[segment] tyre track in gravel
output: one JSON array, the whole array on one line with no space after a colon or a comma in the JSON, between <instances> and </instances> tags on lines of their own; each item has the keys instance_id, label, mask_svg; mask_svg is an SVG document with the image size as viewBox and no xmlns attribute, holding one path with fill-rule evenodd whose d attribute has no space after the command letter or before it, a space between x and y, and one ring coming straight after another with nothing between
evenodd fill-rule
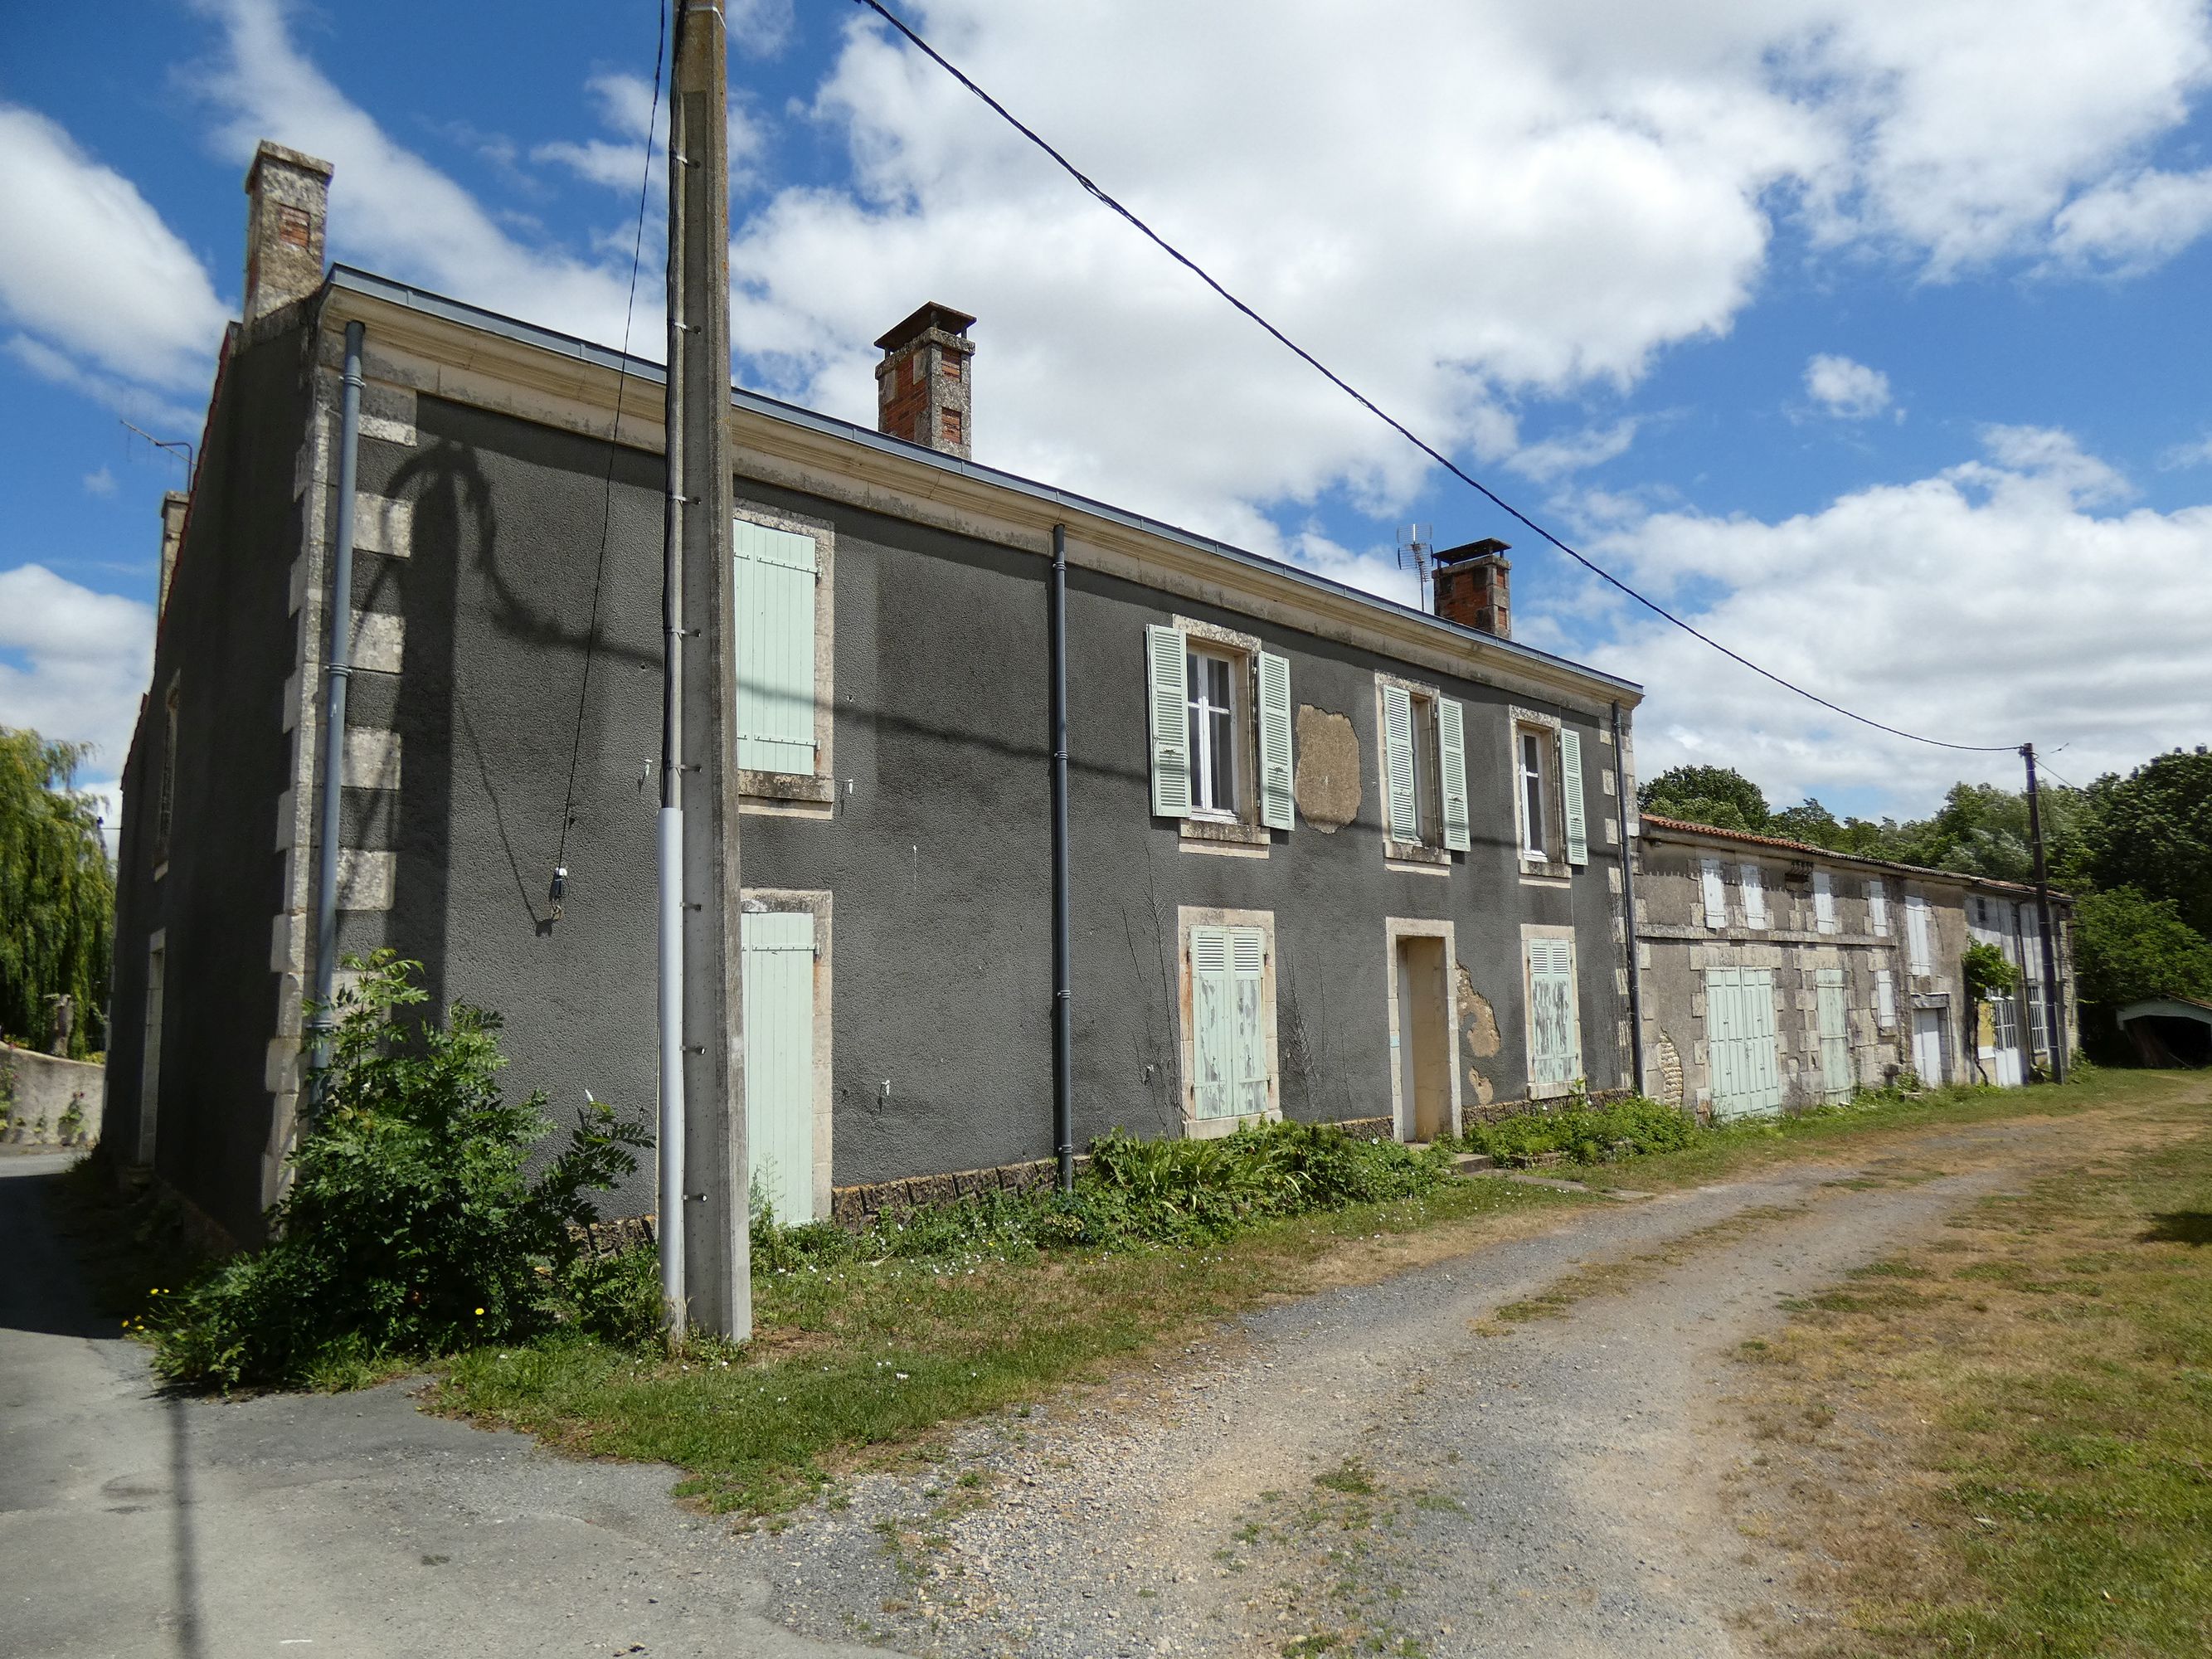
<instances>
[{"instance_id":1,"label":"tyre track in gravel","mask_svg":"<svg viewBox=\"0 0 2212 1659\"><path fill-rule=\"evenodd\" d=\"M1027 1419L997 1418L958 1434L947 1460L926 1477L868 1475L781 1534L747 1544L774 1584L769 1607L802 1631L870 1637L909 1652L1063 1656L1324 1652L1330 1638L1414 1654L1718 1655L1737 1652L1740 1617L1805 1618L1735 1529L1719 1498L1719 1478L1750 1449L1723 1404L1729 1358L1741 1340L1780 1322L1778 1299L1807 1292L1927 1231L2049 1153L2053 1123L1979 1125L1899 1140L1857 1165L1807 1162L1723 1185L1571 1212L1556 1230L1500 1243L1375 1285L1328 1292L1252 1315L1170 1376L1125 1378ZM1501 1327L1498 1310L1560 1286L1589 1292L1548 1316Z\"/></svg>"}]
</instances>

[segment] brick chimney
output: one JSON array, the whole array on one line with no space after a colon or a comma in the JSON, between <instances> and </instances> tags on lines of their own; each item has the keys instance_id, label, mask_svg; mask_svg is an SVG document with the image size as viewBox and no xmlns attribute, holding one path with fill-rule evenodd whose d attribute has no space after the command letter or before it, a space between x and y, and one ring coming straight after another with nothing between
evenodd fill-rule
<instances>
[{"instance_id":1,"label":"brick chimney","mask_svg":"<svg viewBox=\"0 0 2212 1659\"><path fill-rule=\"evenodd\" d=\"M1434 595L1436 614L1443 619L1503 638L1510 638L1510 562L1503 556L1510 545L1494 538L1486 538L1438 552L1435 556Z\"/></svg>"},{"instance_id":2,"label":"brick chimney","mask_svg":"<svg viewBox=\"0 0 2212 1659\"><path fill-rule=\"evenodd\" d=\"M250 325L262 316L313 293L323 280L328 187L333 164L263 140L246 175L244 187L250 199L246 246L244 321Z\"/></svg>"},{"instance_id":3,"label":"brick chimney","mask_svg":"<svg viewBox=\"0 0 2212 1659\"><path fill-rule=\"evenodd\" d=\"M927 302L874 343L885 353L878 368L879 431L963 459L969 459L971 441L971 361L975 349L965 332L976 319L936 302Z\"/></svg>"},{"instance_id":4,"label":"brick chimney","mask_svg":"<svg viewBox=\"0 0 2212 1659\"><path fill-rule=\"evenodd\" d=\"M185 492L170 491L164 494L161 507L161 534L157 609L157 617L165 607L178 553L180 546L190 498Z\"/></svg>"}]
</instances>

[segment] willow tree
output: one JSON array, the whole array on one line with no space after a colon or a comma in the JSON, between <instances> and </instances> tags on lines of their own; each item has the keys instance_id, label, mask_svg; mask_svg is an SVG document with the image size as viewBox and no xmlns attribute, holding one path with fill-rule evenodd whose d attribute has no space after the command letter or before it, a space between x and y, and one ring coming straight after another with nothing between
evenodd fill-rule
<instances>
[{"instance_id":1,"label":"willow tree","mask_svg":"<svg viewBox=\"0 0 2212 1659\"><path fill-rule=\"evenodd\" d=\"M104 1024L113 936L114 878L101 836L95 799L75 787L75 775L88 746L46 740L35 732L0 727L0 1032L42 1050L52 1043L57 994L67 994L73 1005L70 1050L79 1058L106 1045Z\"/></svg>"}]
</instances>

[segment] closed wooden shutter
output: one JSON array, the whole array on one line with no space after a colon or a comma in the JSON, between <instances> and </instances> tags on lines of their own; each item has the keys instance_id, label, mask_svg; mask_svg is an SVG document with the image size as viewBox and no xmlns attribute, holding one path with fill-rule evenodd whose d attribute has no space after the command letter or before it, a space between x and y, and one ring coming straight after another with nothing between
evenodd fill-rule
<instances>
[{"instance_id":1,"label":"closed wooden shutter","mask_svg":"<svg viewBox=\"0 0 2212 1659\"><path fill-rule=\"evenodd\" d=\"M1463 706L1456 701L1441 700L1437 706L1442 832L1445 848L1464 852L1471 848L1471 828L1467 786Z\"/></svg>"},{"instance_id":2,"label":"closed wooden shutter","mask_svg":"<svg viewBox=\"0 0 2212 1659\"><path fill-rule=\"evenodd\" d=\"M1705 971L1706 1035L1710 1084L1714 1116L1723 1119L1775 1111L1779 1109L1781 1096L1771 969L1715 969Z\"/></svg>"},{"instance_id":3,"label":"closed wooden shutter","mask_svg":"<svg viewBox=\"0 0 2212 1659\"><path fill-rule=\"evenodd\" d=\"M1893 976L1890 969L1877 969L1875 980L1877 1019L1881 1030L1893 1030L1897 1024L1897 1009Z\"/></svg>"},{"instance_id":4,"label":"closed wooden shutter","mask_svg":"<svg viewBox=\"0 0 2212 1659\"><path fill-rule=\"evenodd\" d=\"M1268 828L1289 831L1294 825L1292 732L1289 665L1285 657L1262 652L1258 658L1259 798L1261 822Z\"/></svg>"},{"instance_id":5,"label":"closed wooden shutter","mask_svg":"<svg viewBox=\"0 0 2212 1659\"><path fill-rule=\"evenodd\" d=\"M1757 864L1746 863L1740 866L1739 872L1747 927L1762 929L1768 926L1768 915L1764 894L1762 872Z\"/></svg>"},{"instance_id":6,"label":"closed wooden shutter","mask_svg":"<svg viewBox=\"0 0 2212 1659\"><path fill-rule=\"evenodd\" d=\"M1702 898L1705 922L1709 928L1724 929L1728 923L1728 909L1721 861L1717 856L1702 858L1700 870Z\"/></svg>"},{"instance_id":7,"label":"closed wooden shutter","mask_svg":"<svg viewBox=\"0 0 2212 1659\"><path fill-rule=\"evenodd\" d=\"M1267 1019L1264 978L1266 934L1259 928L1238 927L1229 930L1230 967L1233 999L1234 1030L1231 1090L1233 1109L1241 1115L1263 1115L1269 1106Z\"/></svg>"},{"instance_id":8,"label":"closed wooden shutter","mask_svg":"<svg viewBox=\"0 0 2212 1659\"><path fill-rule=\"evenodd\" d=\"M815 635L817 568L816 544L811 537L738 520L733 526L734 609L738 765L743 769L811 776L816 771Z\"/></svg>"},{"instance_id":9,"label":"closed wooden shutter","mask_svg":"<svg viewBox=\"0 0 2212 1659\"><path fill-rule=\"evenodd\" d=\"M1387 829L1392 839L1408 843L1418 842L1419 832L1414 761L1411 696L1403 688L1386 685L1383 689L1385 800Z\"/></svg>"},{"instance_id":10,"label":"closed wooden shutter","mask_svg":"<svg viewBox=\"0 0 2212 1659\"><path fill-rule=\"evenodd\" d=\"M1815 870L1812 876L1816 930L1822 933L1833 933L1838 930L1832 879L1828 871Z\"/></svg>"},{"instance_id":11,"label":"closed wooden shutter","mask_svg":"<svg viewBox=\"0 0 2212 1659\"><path fill-rule=\"evenodd\" d=\"M777 1221L793 1225L815 1219L814 1106L814 918L810 912L745 913L741 920L748 1169L753 1204L769 1206Z\"/></svg>"},{"instance_id":12,"label":"closed wooden shutter","mask_svg":"<svg viewBox=\"0 0 2212 1659\"><path fill-rule=\"evenodd\" d=\"M1846 1025L1844 975L1842 969L1823 969L1816 971L1815 986L1824 1098L1832 1104L1850 1097L1854 1083Z\"/></svg>"},{"instance_id":13,"label":"closed wooden shutter","mask_svg":"<svg viewBox=\"0 0 2212 1659\"><path fill-rule=\"evenodd\" d=\"M1583 866L1589 862L1581 744L1578 732L1563 728L1559 735L1562 799L1565 821L1567 861L1572 866Z\"/></svg>"},{"instance_id":14,"label":"closed wooden shutter","mask_svg":"<svg viewBox=\"0 0 2212 1659\"><path fill-rule=\"evenodd\" d=\"M1770 969L1746 969L1742 971L1742 994L1740 1005L1747 1036L1749 1069L1756 1110L1770 1113L1779 1111L1782 1100L1773 972Z\"/></svg>"},{"instance_id":15,"label":"closed wooden shutter","mask_svg":"<svg viewBox=\"0 0 2212 1659\"><path fill-rule=\"evenodd\" d=\"M1889 933L1889 917L1886 884L1882 878L1875 878L1868 880L1867 890L1870 930L1875 936L1887 937Z\"/></svg>"},{"instance_id":16,"label":"closed wooden shutter","mask_svg":"<svg viewBox=\"0 0 2212 1659\"><path fill-rule=\"evenodd\" d=\"M1229 929L1205 925L1190 930L1193 1112L1200 1120L1235 1115L1232 1080L1236 1066L1235 996L1231 973Z\"/></svg>"},{"instance_id":17,"label":"closed wooden shutter","mask_svg":"<svg viewBox=\"0 0 2212 1659\"><path fill-rule=\"evenodd\" d=\"M1529 1065L1531 1086L1553 1086L1571 1084L1581 1073L1577 1009L1576 1004L1571 943L1564 939L1530 939L1528 944L1531 1046Z\"/></svg>"},{"instance_id":18,"label":"closed wooden shutter","mask_svg":"<svg viewBox=\"0 0 2212 1659\"><path fill-rule=\"evenodd\" d=\"M1153 811L1156 816L1188 818L1192 809L1188 698L1188 661L1183 635L1173 628L1147 626L1146 646Z\"/></svg>"},{"instance_id":19,"label":"closed wooden shutter","mask_svg":"<svg viewBox=\"0 0 2212 1659\"><path fill-rule=\"evenodd\" d=\"M1909 892L1906 896L1906 916L1908 965L1911 974L1925 975L1932 972L1928 903L1923 896Z\"/></svg>"}]
</instances>

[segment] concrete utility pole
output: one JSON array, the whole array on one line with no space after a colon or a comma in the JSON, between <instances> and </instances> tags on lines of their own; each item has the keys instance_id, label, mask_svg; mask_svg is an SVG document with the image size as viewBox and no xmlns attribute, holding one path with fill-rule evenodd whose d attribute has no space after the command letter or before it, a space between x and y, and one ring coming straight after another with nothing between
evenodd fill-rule
<instances>
[{"instance_id":1,"label":"concrete utility pole","mask_svg":"<svg viewBox=\"0 0 2212 1659\"><path fill-rule=\"evenodd\" d=\"M667 652L660 831L661 1219L664 1288L671 1326L744 1340L751 1334L738 853L738 781L731 714L735 706L728 285L727 30L721 0L678 0L671 106L666 443L668 487L664 605Z\"/></svg>"},{"instance_id":2,"label":"concrete utility pole","mask_svg":"<svg viewBox=\"0 0 2212 1659\"><path fill-rule=\"evenodd\" d=\"M2066 1074L2065 1022L2057 973L2056 939L2050 899L2045 845L2040 821L2039 783L2033 744L2025 744L2019 750L2026 764L2027 791L2044 970L2048 1043L2053 1081L2063 1082Z\"/></svg>"}]
</instances>

